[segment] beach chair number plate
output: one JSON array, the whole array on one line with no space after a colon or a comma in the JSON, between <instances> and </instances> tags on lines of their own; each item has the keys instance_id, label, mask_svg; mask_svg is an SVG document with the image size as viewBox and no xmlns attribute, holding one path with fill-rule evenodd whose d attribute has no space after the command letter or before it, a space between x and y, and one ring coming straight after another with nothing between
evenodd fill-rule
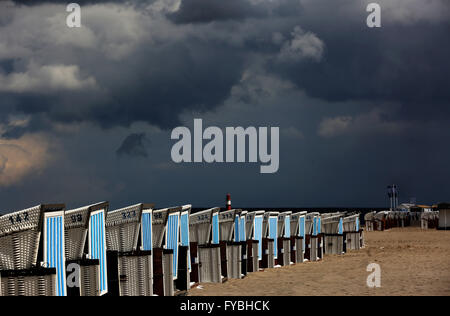
<instances>
[{"instance_id":1,"label":"beach chair number plate","mask_svg":"<svg viewBox=\"0 0 450 316\"><path fill-rule=\"evenodd\" d=\"M130 211L126 212L123 212L122 215L122 219L126 219L135 218L136 216L136 211Z\"/></svg>"},{"instance_id":2,"label":"beach chair number plate","mask_svg":"<svg viewBox=\"0 0 450 316\"><path fill-rule=\"evenodd\" d=\"M208 215L201 215L197 216L197 218L200 222L201 221L209 219L209 216Z\"/></svg>"},{"instance_id":3,"label":"beach chair number plate","mask_svg":"<svg viewBox=\"0 0 450 316\"><path fill-rule=\"evenodd\" d=\"M25 213L17 214L15 218L12 215L9 219L12 225L17 224L18 224L22 222L23 221L27 221L29 220L29 216L28 212L23 212Z\"/></svg>"},{"instance_id":4,"label":"beach chair number plate","mask_svg":"<svg viewBox=\"0 0 450 316\"><path fill-rule=\"evenodd\" d=\"M234 215L230 213L226 213L228 214L221 214L221 218L223 219L227 219L234 218Z\"/></svg>"},{"instance_id":5,"label":"beach chair number plate","mask_svg":"<svg viewBox=\"0 0 450 316\"><path fill-rule=\"evenodd\" d=\"M82 222L83 218L81 214L76 214L78 215L72 215L71 218L72 223Z\"/></svg>"}]
</instances>

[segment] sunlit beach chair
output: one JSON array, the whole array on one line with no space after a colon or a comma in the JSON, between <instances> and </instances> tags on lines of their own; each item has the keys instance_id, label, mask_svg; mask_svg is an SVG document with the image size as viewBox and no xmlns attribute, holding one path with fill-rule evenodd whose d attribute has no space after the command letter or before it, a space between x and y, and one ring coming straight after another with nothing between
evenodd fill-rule
<instances>
[{"instance_id":1,"label":"sunlit beach chair","mask_svg":"<svg viewBox=\"0 0 450 316\"><path fill-rule=\"evenodd\" d=\"M275 249L275 240L273 236L277 237L277 230L278 212L270 212L266 211L263 216L262 239L262 256L260 264L260 268L273 268L275 265L275 258L276 254Z\"/></svg>"},{"instance_id":2,"label":"sunlit beach chair","mask_svg":"<svg viewBox=\"0 0 450 316\"><path fill-rule=\"evenodd\" d=\"M344 253L344 246L343 223L343 218L344 214L329 214L329 216L322 214L321 224L324 241L324 254L340 254Z\"/></svg>"},{"instance_id":3,"label":"sunlit beach chair","mask_svg":"<svg viewBox=\"0 0 450 316\"><path fill-rule=\"evenodd\" d=\"M369 212L364 215L364 219L366 231L372 231L376 230L375 218L376 212L377 211L371 211L373 212Z\"/></svg>"},{"instance_id":4,"label":"sunlit beach chair","mask_svg":"<svg viewBox=\"0 0 450 316\"><path fill-rule=\"evenodd\" d=\"M440 230L449 230L450 228L450 204L448 203L439 203L437 206L437 210L438 214L437 217L438 223L438 227L436 227Z\"/></svg>"},{"instance_id":5,"label":"sunlit beach chair","mask_svg":"<svg viewBox=\"0 0 450 316\"><path fill-rule=\"evenodd\" d=\"M305 254L305 258L311 261L315 261L320 260L322 256L320 251L321 247L320 248L321 239L319 235L320 233L320 214L317 212L312 212L305 215L305 227L306 235L305 248L306 246Z\"/></svg>"},{"instance_id":6,"label":"sunlit beach chair","mask_svg":"<svg viewBox=\"0 0 450 316\"><path fill-rule=\"evenodd\" d=\"M0 260L1 294L5 296L15 296L19 295L32 296L40 295L53 296L66 296L66 276L64 242L64 204L57 204L53 205L41 205L20 211L0 216Z\"/></svg>"},{"instance_id":7,"label":"sunlit beach chair","mask_svg":"<svg viewBox=\"0 0 450 316\"><path fill-rule=\"evenodd\" d=\"M270 212L264 211L262 225L262 247L261 245L262 251L262 257L260 265L261 268L266 268L261 265L263 265L264 257L266 254L267 245L265 241L265 239L268 239L268 226L270 214Z\"/></svg>"},{"instance_id":8,"label":"sunlit beach chair","mask_svg":"<svg viewBox=\"0 0 450 316\"><path fill-rule=\"evenodd\" d=\"M247 273L253 272L257 272L259 269L258 251L259 245L259 240L255 239L254 233L256 212L249 212L246 214L245 221L246 243L247 249Z\"/></svg>"},{"instance_id":9,"label":"sunlit beach chair","mask_svg":"<svg viewBox=\"0 0 450 316\"><path fill-rule=\"evenodd\" d=\"M175 286L178 291L186 291L190 289L190 274L191 270L190 253L189 223L189 221L192 205L183 205L180 211L179 219L180 223L180 233L178 239L177 264L177 268ZM175 247L175 238L174 234L171 235L173 236L172 240L173 250Z\"/></svg>"},{"instance_id":10,"label":"sunlit beach chair","mask_svg":"<svg viewBox=\"0 0 450 316\"><path fill-rule=\"evenodd\" d=\"M239 231L238 238L239 236L239 242L241 245L241 270L242 276L246 276L247 274L247 246L246 239L247 235L246 230L246 218L248 211L242 210L240 214L238 223Z\"/></svg>"},{"instance_id":11,"label":"sunlit beach chair","mask_svg":"<svg viewBox=\"0 0 450 316\"><path fill-rule=\"evenodd\" d=\"M221 265L222 272L222 276L226 278L230 278L241 279L241 244L234 241L235 237L235 228L236 216L239 216L241 209L233 209L219 213L220 239Z\"/></svg>"},{"instance_id":12,"label":"sunlit beach chair","mask_svg":"<svg viewBox=\"0 0 450 316\"><path fill-rule=\"evenodd\" d=\"M108 266L107 266L109 278L109 292L111 295L130 296L153 296L152 271L152 255L151 251L143 251L138 248L139 238L141 230L141 220L143 210L152 209L153 204L138 204L108 212L105 222Z\"/></svg>"},{"instance_id":13,"label":"sunlit beach chair","mask_svg":"<svg viewBox=\"0 0 450 316\"><path fill-rule=\"evenodd\" d=\"M253 235L253 239L257 241L257 259L255 263L256 265L255 271L258 271L261 266L261 264L263 253L263 227L265 211L264 210L260 210L255 212L254 221Z\"/></svg>"},{"instance_id":14,"label":"sunlit beach chair","mask_svg":"<svg viewBox=\"0 0 450 316\"><path fill-rule=\"evenodd\" d=\"M360 214L352 214L354 215L347 216L343 218L343 229L345 246L344 251L351 250L358 250L364 246L362 234L362 230L360 228Z\"/></svg>"},{"instance_id":15,"label":"sunlit beach chair","mask_svg":"<svg viewBox=\"0 0 450 316\"><path fill-rule=\"evenodd\" d=\"M104 217L108 207L107 201L71 210L65 211L65 242L66 262L68 273L68 283L67 292L69 296L95 296L107 294L108 288L105 229L105 221Z\"/></svg>"},{"instance_id":16,"label":"sunlit beach chair","mask_svg":"<svg viewBox=\"0 0 450 316\"><path fill-rule=\"evenodd\" d=\"M152 238L153 246L152 250L153 260L153 272L154 294L161 296L173 296L175 292L174 282L177 278L178 251L179 221L180 213L184 207L180 206L175 207L153 210L152 231Z\"/></svg>"},{"instance_id":17,"label":"sunlit beach chair","mask_svg":"<svg viewBox=\"0 0 450 316\"><path fill-rule=\"evenodd\" d=\"M191 244L191 259L194 263L198 263L198 268L196 272L193 268L193 276L191 273L191 279L201 283L218 283L222 282L221 271L220 245L219 242L220 235L219 228L219 214L220 208L216 207L199 212L190 215L189 231Z\"/></svg>"},{"instance_id":18,"label":"sunlit beach chair","mask_svg":"<svg viewBox=\"0 0 450 316\"><path fill-rule=\"evenodd\" d=\"M304 263L305 239L305 215L308 213L304 211L305 212L298 212L291 215L290 231L291 235L291 261L295 263Z\"/></svg>"}]
</instances>

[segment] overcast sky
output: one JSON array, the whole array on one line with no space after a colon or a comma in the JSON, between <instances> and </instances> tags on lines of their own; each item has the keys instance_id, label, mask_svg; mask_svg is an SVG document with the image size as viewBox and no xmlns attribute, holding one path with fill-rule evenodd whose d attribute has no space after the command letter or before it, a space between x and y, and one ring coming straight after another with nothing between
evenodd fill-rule
<instances>
[{"instance_id":1,"label":"overcast sky","mask_svg":"<svg viewBox=\"0 0 450 316\"><path fill-rule=\"evenodd\" d=\"M152 202L162 207L190 203L196 207L224 205L225 193L231 193L233 206L246 207L367 207L388 205L386 185L394 183L400 186L400 200L406 202L413 196L422 204L450 200L450 61L450 2L446 0L395 0L361 1L353 0L175 0L123 1L80 1L82 28L67 28L66 23L66 1L9 1L0 1L0 211L11 211L41 203L62 202L72 208L106 199L115 208L138 202ZM193 118L203 118L203 126L263 126L280 128L280 167L276 174L259 174L259 163L177 164L171 161L171 130L177 126L193 127ZM382 28L368 28L366 7L371 1L381 4Z\"/></svg>"}]
</instances>

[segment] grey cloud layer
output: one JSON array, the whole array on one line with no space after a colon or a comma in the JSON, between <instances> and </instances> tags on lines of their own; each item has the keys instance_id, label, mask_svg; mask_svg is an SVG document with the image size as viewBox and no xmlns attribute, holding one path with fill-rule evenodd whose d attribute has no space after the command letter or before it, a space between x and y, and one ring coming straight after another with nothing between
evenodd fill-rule
<instances>
[{"instance_id":1,"label":"grey cloud layer","mask_svg":"<svg viewBox=\"0 0 450 316\"><path fill-rule=\"evenodd\" d=\"M9 6L5 8L11 14L2 18L0 49L0 93L7 99L12 99L12 111L34 114L35 126L49 126L41 120L65 122L92 121L104 126L128 125L135 121L144 121L164 127L171 127L179 123L178 114L185 110L198 109L208 110L222 104L247 67L256 60L262 60L259 65L275 75L286 78L311 95L330 101L355 100L374 100L400 102L406 106L402 114L417 118L423 115L423 105L433 98L433 106L428 108L426 115L440 116L445 111L450 95L446 79L450 67L446 59L450 52L450 45L446 41L449 22L430 24L410 14L418 22L398 25L396 21L405 21L410 7L418 8L417 2L413 2L401 12L388 19L381 30L372 30L364 27L364 6L339 1L333 5L345 8L338 14L333 14L333 7L322 1L207 1L181 1L178 10L166 16L153 7L141 8L110 2L103 5L83 6L83 28L79 30L65 28L63 7L51 4L36 5L29 8ZM448 6L445 2L432 1L433 12L425 11L426 17L433 19L432 13L442 6L444 13ZM362 9L356 18L356 8Z\"/></svg>"},{"instance_id":2,"label":"grey cloud layer","mask_svg":"<svg viewBox=\"0 0 450 316\"><path fill-rule=\"evenodd\" d=\"M82 171L74 183L80 192L68 199L80 202L84 192L89 196L117 197L122 203L144 191L133 179L144 171L156 180L198 177L199 189L190 188L186 194L182 184L173 185L182 196L204 202L212 189L200 184L213 177L221 178L218 191L236 185L246 202L256 204L259 200L258 188L272 205L284 203L350 203L351 199L343 188L357 185L361 203L374 197L372 193L387 182L396 181L404 187L410 185L412 192L423 190L428 198L445 195L444 178L450 175L441 157L450 154L446 148L440 155L437 148L448 142L450 131L444 124L450 116L450 91L447 78L450 71L448 33L450 26L449 2L444 0L421 1L417 0L379 1L382 7L382 29L368 29L365 24L367 1L283 0L203 1L199 0L145 1L82 1L82 29L70 29L65 26L65 1L0 1L0 133L7 144L42 131L60 137L59 141L72 158L56 164L49 174L68 173L71 168ZM232 171L218 166L175 168L170 162L167 129L180 124L189 124L196 115L215 125L278 125L286 140L281 150L280 172L268 182L243 167L233 166ZM414 181L408 173L419 168L421 178L433 175L437 185L436 191ZM0 173L6 172L9 150L4 147L0 162ZM154 191L169 201L169 188L154 186ZM57 186L57 180L48 184L41 180L49 197ZM145 133L148 126L163 128L164 133L152 135ZM294 181L299 189L282 191L283 183ZM24 185L23 192L33 192L32 184ZM89 179L89 190L85 189L82 174ZM235 178L242 175L249 177L235 185ZM417 152L418 147L431 149L425 154ZM329 199L321 202L321 189ZM142 158L131 164L126 161L136 157ZM96 153L91 156L85 155L83 151ZM77 128L88 124L87 130ZM57 190L63 199L65 193Z\"/></svg>"}]
</instances>

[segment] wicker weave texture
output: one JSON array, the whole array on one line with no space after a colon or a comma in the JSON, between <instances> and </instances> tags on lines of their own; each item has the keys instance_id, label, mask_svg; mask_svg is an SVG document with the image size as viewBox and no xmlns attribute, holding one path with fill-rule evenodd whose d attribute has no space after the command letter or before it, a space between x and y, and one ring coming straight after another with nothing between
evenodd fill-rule
<instances>
[{"instance_id":1,"label":"wicker weave texture","mask_svg":"<svg viewBox=\"0 0 450 316\"><path fill-rule=\"evenodd\" d=\"M50 274L52 275L38 276L28 276L6 277L1 279L1 291L4 296L56 296L56 274Z\"/></svg>"}]
</instances>

